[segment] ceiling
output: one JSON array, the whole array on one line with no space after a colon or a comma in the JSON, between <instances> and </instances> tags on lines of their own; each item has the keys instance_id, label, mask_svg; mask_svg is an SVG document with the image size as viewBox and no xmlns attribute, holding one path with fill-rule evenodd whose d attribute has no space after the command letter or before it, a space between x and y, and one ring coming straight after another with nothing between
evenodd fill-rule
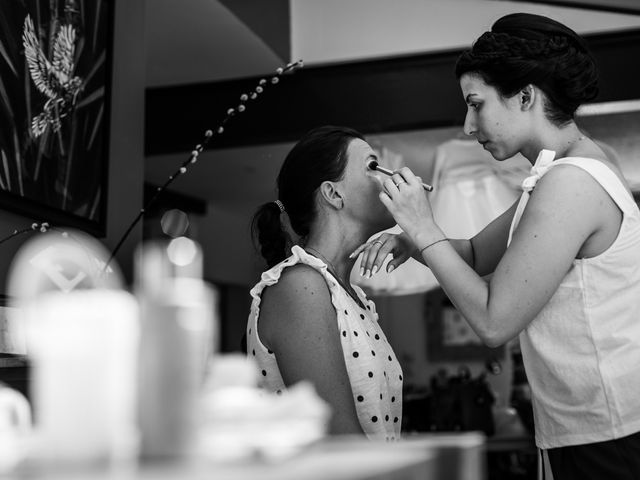
<instances>
[{"instance_id":1,"label":"ceiling","mask_svg":"<svg viewBox=\"0 0 640 480\"><path fill-rule=\"evenodd\" d=\"M145 32L147 57L147 87L158 87L188 85L272 74L276 68L293 59L303 59L306 65L327 65L364 59L372 59L464 48L503 14L520 11L544 14L558 19L583 34L640 28L640 6L638 0L575 0L532 2L491 0L308 0L181 0L177 9L175 0L154 0L147 5ZM241 215L248 214L257 204L274 199L273 185L280 164L291 144L278 144L204 151L197 165L171 185L173 191L194 197ZM451 135L450 129L442 132L411 132L382 136L382 140L404 159L406 164L419 170L434 142ZM162 184L189 155L187 151L182 154L152 155L145 158L145 180L154 184ZM225 112L211 112L212 122L218 121ZM194 146L201 140L202 132L193 132ZM235 106L237 99L230 98L228 106ZM286 88L286 82L269 88ZM206 108L206 105L194 104L193 109Z\"/></svg>"}]
</instances>

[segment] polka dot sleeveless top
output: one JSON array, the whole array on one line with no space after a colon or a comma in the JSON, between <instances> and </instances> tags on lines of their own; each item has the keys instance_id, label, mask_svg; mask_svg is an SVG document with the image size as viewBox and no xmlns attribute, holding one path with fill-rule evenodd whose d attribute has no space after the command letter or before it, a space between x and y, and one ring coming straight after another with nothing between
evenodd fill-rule
<instances>
[{"instance_id":1,"label":"polka dot sleeveless top","mask_svg":"<svg viewBox=\"0 0 640 480\"><path fill-rule=\"evenodd\" d=\"M403 377L401 367L379 324L375 306L358 286L353 287L365 308L361 307L344 289L328 270L326 264L298 246L294 246L290 257L262 274L260 282L250 291L252 303L247 326L247 353L256 360L260 370L260 387L279 394L286 388L279 370L275 354L262 344L257 331L262 291L268 286L276 284L285 268L301 263L308 265L319 271L326 280L336 312L343 353L357 414L361 427L369 439L392 441L399 440L402 417L402 389Z\"/></svg>"}]
</instances>

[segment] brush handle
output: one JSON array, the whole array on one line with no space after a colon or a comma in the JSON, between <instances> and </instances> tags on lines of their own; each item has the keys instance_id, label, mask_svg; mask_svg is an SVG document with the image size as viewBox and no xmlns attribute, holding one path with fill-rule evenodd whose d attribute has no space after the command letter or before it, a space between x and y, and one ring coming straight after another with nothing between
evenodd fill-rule
<instances>
[{"instance_id":1,"label":"brush handle","mask_svg":"<svg viewBox=\"0 0 640 480\"><path fill-rule=\"evenodd\" d=\"M376 164L374 168L372 168L372 169L380 172L391 177L395 172L387 169ZM433 186L432 186L428 184L422 183L423 189L429 192L433 191Z\"/></svg>"}]
</instances>

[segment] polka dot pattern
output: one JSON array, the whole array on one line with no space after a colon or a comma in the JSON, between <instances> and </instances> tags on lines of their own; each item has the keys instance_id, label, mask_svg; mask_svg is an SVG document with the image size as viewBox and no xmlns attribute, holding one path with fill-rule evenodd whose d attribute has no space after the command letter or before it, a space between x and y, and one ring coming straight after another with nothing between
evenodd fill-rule
<instances>
[{"instance_id":1,"label":"polka dot pattern","mask_svg":"<svg viewBox=\"0 0 640 480\"><path fill-rule=\"evenodd\" d=\"M262 387L270 391L280 393L286 388L279 371L275 355L264 346L260 340L257 327L261 294L265 287L276 284L284 268L300 263L310 265L321 273L327 282L337 314L337 321L344 358L353 394L354 403L359 421L368 438L390 441L399 441L402 410L402 371L393 351L378 323L378 315L374 306L359 287L353 286L364 308L351 298L328 271L325 264L319 259L310 255L299 247L293 246L291 257L263 274L260 282L251 290L252 304L247 326L247 334L248 350L259 365L259 380Z\"/></svg>"}]
</instances>

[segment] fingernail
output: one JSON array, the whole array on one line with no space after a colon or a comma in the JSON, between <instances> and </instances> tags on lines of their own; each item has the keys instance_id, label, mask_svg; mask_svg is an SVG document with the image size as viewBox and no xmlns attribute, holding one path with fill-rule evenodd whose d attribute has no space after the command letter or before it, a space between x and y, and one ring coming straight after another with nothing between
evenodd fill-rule
<instances>
[{"instance_id":1,"label":"fingernail","mask_svg":"<svg viewBox=\"0 0 640 480\"><path fill-rule=\"evenodd\" d=\"M387 273L391 273L395 268L396 267L392 264L389 264L387 268Z\"/></svg>"},{"instance_id":2,"label":"fingernail","mask_svg":"<svg viewBox=\"0 0 640 480\"><path fill-rule=\"evenodd\" d=\"M366 278L370 278L371 274L370 270L368 269L367 269L365 274Z\"/></svg>"},{"instance_id":3,"label":"fingernail","mask_svg":"<svg viewBox=\"0 0 640 480\"><path fill-rule=\"evenodd\" d=\"M371 273L372 276L376 274L378 270L378 267L376 266L374 266Z\"/></svg>"},{"instance_id":4,"label":"fingernail","mask_svg":"<svg viewBox=\"0 0 640 480\"><path fill-rule=\"evenodd\" d=\"M361 267L359 272L360 274L360 276L364 276L364 269L365 268Z\"/></svg>"}]
</instances>

